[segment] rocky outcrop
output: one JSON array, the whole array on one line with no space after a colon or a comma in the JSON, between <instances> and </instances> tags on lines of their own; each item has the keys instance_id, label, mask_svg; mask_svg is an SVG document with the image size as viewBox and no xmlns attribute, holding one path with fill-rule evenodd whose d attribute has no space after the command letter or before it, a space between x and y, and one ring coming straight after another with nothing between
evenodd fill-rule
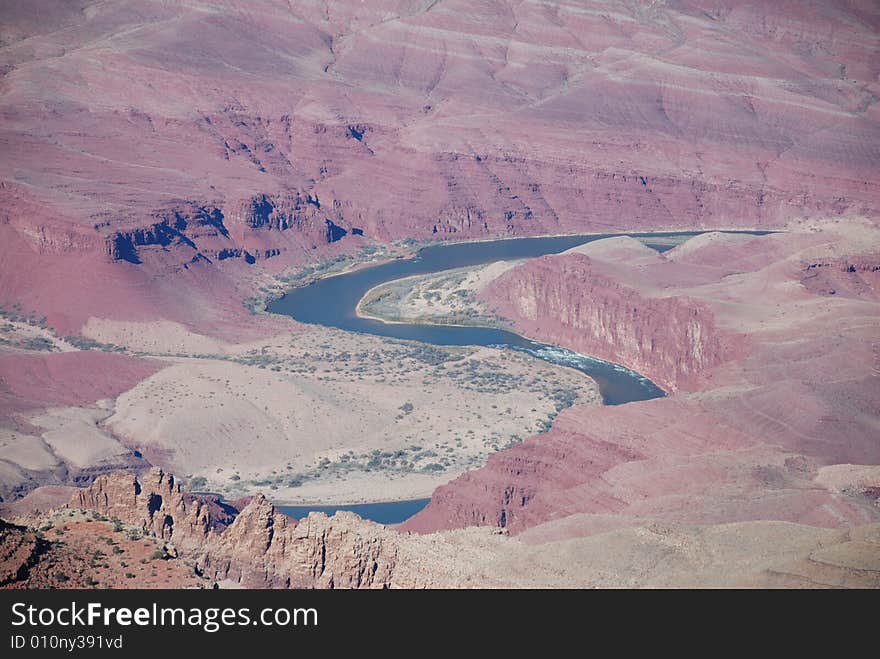
<instances>
[{"instance_id":1,"label":"rocky outcrop","mask_svg":"<svg viewBox=\"0 0 880 659\"><path fill-rule=\"evenodd\" d=\"M316 195L294 191L289 193L272 195L263 194L257 195L239 204L232 212L232 218L250 229L274 232L283 232L291 229L295 229L307 235L318 236L326 243L334 243L350 232L326 216L326 211L322 211L320 201Z\"/></svg>"},{"instance_id":2,"label":"rocky outcrop","mask_svg":"<svg viewBox=\"0 0 880 659\"><path fill-rule=\"evenodd\" d=\"M156 214L152 223L110 232L105 239L105 252L113 260L139 265L143 262L142 252L144 248L157 248L169 251L182 247L185 258L223 261L231 258L240 259L251 265L259 258L268 258L281 254L286 243L278 234L292 230L303 238L328 244L336 242L349 234L349 230L325 215L317 195L294 191L287 193L255 195L240 202L227 204L226 212L217 207L187 202ZM100 231L112 226L109 222L95 226Z\"/></svg>"},{"instance_id":3,"label":"rocky outcrop","mask_svg":"<svg viewBox=\"0 0 880 659\"><path fill-rule=\"evenodd\" d=\"M861 254L844 259L838 258L813 261L802 264L801 284L808 290L821 295L846 297L876 301L880 298L880 254Z\"/></svg>"},{"instance_id":4,"label":"rocky outcrop","mask_svg":"<svg viewBox=\"0 0 880 659\"><path fill-rule=\"evenodd\" d=\"M285 231L294 227L302 228L311 221L315 214L315 207L310 208L298 192L290 196L280 197L261 194L243 202L233 216L246 226L253 229L263 229L273 231Z\"/></svg>"},{"instance_id":5,"label":"rocky outcrop","mask_svg":"<svg viewBox=\"0 0 880 659\"><path fill-rule=\"evenodd\" d=\"M119 472L99 477L88 487L76 492L69 503L69 507L92 510L140 528L144 531L185 549L199 547L233 521L235 511L221 503L217 497L196 496L184 492L174 476L154 467L140 479L129 472Z\"/></svg>"},{"instance_id":6,"label":"rocky outcrop","mask_svg":"<svg viewBox=\"0 0 880 659\"><path fill-rule=\"evenodd\" d=\"M26 527L12 524L0 519L0 587L27 579L29 571L39 560L40 555L46 551L49 543L39 537L31 530Z\"/></svg>"},{"instance_id":7,"label":"rocky outcrop","mask_svg":"<svg viewBox=\"0 0 880 659\"><path fill-rule=\"evenodd\" d=\"M117 232L107 239L107 253L113 260L121 260L138 265L141 261L138 251L138 247L153 246L166 247L176 242L195 248L194 244L176 229L165 223L157 223L142 228L138 228L128 231Z\"/></svg>"},{"instance_id":8,"label":"rocky outcrop","mask_svg":"<svg viewBox=\"0 0 880 659\"><path fill-rule=\"evenodd\" d=\"M229 231L224 223L224 214L219 208L191 203L183 203L172 208L155 214L153 223L115 231L108 235L105 240L107 255L114 260L123 260L133 264L141 264L140 248L149 247L167 248L177 246L183 246L198 254L211 251L210 247L217 244L231 244ZM105 227L97 224L96 229L100 230Z\"/></svg>"},{"instance_id":9,"label":"rocky outcrop","mask_svg":"<svg viewBox=\"0 0 880 659\"><path fill-rule=\"evenodd\" d=\"M340 512L331 517L315 512L299 522L282 514L260 494L248 500L240 512L212 497L184 493L172 475L155 468L140 478L129 472L118 472L97 478L90 486L76 492L67 505L72 508L91 510L137 527L149 534L166 541L196 561L198 570L204 575L219 581L233 581L248 587L332 588L385 588L391 585L396 564L398 535L382 526L362 519L353 513Z\"/></svg>"},{"instance_id":10,"label":"rocky outcrop","mask_svg":"<svg viewBox=\"0 0 880 659\"><path fill-rule=\"evenodd\" d=\"M331 517L315 512L298 522L278 512L261 494L251 500L235 520L215 541L208 543L198 562L199 569L206 575L217 580L232 580L248 587L325 588L390 588L396 564L397 550L397 535L381 526L364 520L352 513L340 512Z\"/></svg>"},{"instance_id":11,"label":"rocky outcrop","mask_svg":"<svg viewBox=\"0 0 880 659\"><path fill-rule=\"evenodd\" d=\"M527 335L577 351L621 364L646 375L669 391L694 385L701 373L723 361L733 338L717 329L712 312L706 304L693 299L677 297L648 297L603 275L585 255L573 253L536 259L503 274L481 292L480 297L495 313L510 320Z\"/></svg>"}]
</instances>

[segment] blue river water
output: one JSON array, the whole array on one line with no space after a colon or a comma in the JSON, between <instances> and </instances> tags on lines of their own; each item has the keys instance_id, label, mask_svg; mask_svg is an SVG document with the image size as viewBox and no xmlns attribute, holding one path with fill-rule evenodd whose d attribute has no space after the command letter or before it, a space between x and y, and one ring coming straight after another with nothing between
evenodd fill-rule
<instances>
[{"instance_id":1,"label":"blue river water","mask_svg":"<svg viewBox=\"0 0 880 659\"><path fill-rule=\"evenodd\" d=\"M428 503L429 499L422 499L372 503L335 506L309 505L299 506L277 506L278 510L291 517L298 519L305 517L311 512L322 512L330 516L341 510L354 512L363 518L383 524L394 524L402 522L421 510Z\"/></svg>"},{"instance_id":2,"label":"blue river water","mask_svg":"<svg viewBox=\"0 0 880 659\"><path fill-rule=\"evenodd\" d=\"M643 375L619 365L574 352L564 348L531 340L512 332L493 328L386 323L356 316L356 305L368 290L382 283L405 277L461 267L558 253L595 240L621 235L639 238L658 251L665 251L672 246L663 243L651 244L651 237L694 236L700 232L584 235L507 239L434 245L421 249L414 258L397 260L332 277L327 277L291 291L267 306L268 312L288 315L300 322L318 324L339 329L444 346L462 346L469 345L505 347L527 353L551 363L568 366L581 371L595 380L606 405L615 405L665 396L662 389ZM303 516L311 510L353 510L363 517L384 523L399 523L422 508L428 499L379 503L337 507L319 506L280 507L288 514ZM758 235L766 232L741 232Z\"/></svg>"}]
</instances>

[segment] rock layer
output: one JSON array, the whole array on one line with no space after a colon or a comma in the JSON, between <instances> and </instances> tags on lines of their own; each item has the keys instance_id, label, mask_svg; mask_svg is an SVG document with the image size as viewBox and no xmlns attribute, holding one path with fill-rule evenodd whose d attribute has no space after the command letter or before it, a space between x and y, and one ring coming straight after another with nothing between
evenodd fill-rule
<instances>
[{"instance_id":1,"label":"rock layer","mask_svg":"<svg viewBox=\"0 0 880 659\"><path fill-rule=\"evenodd\" d=\"M199 567L206 575L218 580L230 580L252 587L321 588L390 588L397 561L397 535L379 525L364 521L352 513L340 512L330 517L320 513L313 513L298 522L280 513L261 495L254 498L216 542L208 546L199 561Z\"/></svg>"},{"instance_id":2,"label":"rock layer","mask_svg":"<svg viewBox=\"0 0 880 659\"><path fill-rule=\"evenodd\" d=\"M271 272L331 252L355 250L369 240L465 238L595 230L781 225L796 217L876 215L880 193L874 171L878 157L878 12L843 0L818 4L718 2L633 4L602 0L571 4L404 0L321 2L210 2L203 7L124 0L64 7L43 0L3 7L0 104L0 239L9 246L0 262L3 303L19 301L67 334L78 330L92 316L126 320L163 317L197 328L246 322L234 310L257 272ZM180 305L175 294L207 304Z\"/></svg>"},{"instance_id":3,"label":"rock layer","mask_svg":"<svg viewBox=\"0 0 880 659\"><path fill-rule=\"evenodd\" d=\"M506 273L491 283L480 295L495 313L510 320L526 334L576 351L623 364L647 376L664 388L674 390L689 385L694 386L700 373L722 362L732 351L733 338L717 328L712 311L704 302L680 297L651 298L609 279L584 254L569 254L561 256L535 259Z\"/></svg>"},{"instance_id":4,"label":"rock layer","mask_svg":"<svg viewBox=\"0 0 880 659\"><path fill-rule=\"evenodd\" d=\"M96 478L88 487L76 492L69 503L70 507L91 510L135 526L157 537L185 548L197 548L233 521L235 510L221 503L217 497L200 497L184 493L172 474L168 474L157 468L153 468L140 479L128 472L116 472Z\"/></svg>"},{"instance_id":5,"label":"rock layer","mask_svg":"<svg viewBox=\"0 0 880 659\"><path fill-rule=\"evenodd\" d=\"M172 476L155 467L140 479L128 472L118 472L97 478L94 483L75 493L68 505L72 508L92 510L119 520L166 541L196 560L196 567L202 575L220 581L233 581L248 587L343 588L380 588L390 586L397 555L396 534L350 513L339 513L330 518L323 514L312 514L299 522L280 513L261 495L252 498L238 511L214 498L185 494Z\"/></svg>"}]
</instances>

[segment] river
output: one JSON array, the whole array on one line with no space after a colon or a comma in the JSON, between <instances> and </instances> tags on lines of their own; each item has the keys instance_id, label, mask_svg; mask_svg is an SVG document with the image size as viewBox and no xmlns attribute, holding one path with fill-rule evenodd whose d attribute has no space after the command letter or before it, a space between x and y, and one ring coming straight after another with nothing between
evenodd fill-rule
<instances>
[{"instance_id":1,"label":"river","mask_svg":"<svg viewBox=\"0 0 880 659\"><path fill-rule=\"evenodd\" d=\"M447 346L469 345L506 347L528 353L551 363L568 366L581 371L596 381L605 405L616 405L664 396L662 389L643 375L619 365L574 352L564 348L531 340L509 331L491 328L395 323L391 324L360 317L356 313L357 304L367 291L380 284L405 277L504 260L528 258L558 253L595 240L624 235L639 238L658 251L666 251L673 246L665 243L652 244L650 238L690 237L703 232L595 234L585 235L523 238L435 245L421 249L414 258L397 260L335 276L323 278L291 291L266 307L269 312L288 315L300 322L323 325L344 330ZM419 510L428 500L368 504L368 510L360 506L308 506L286 507L301 516L312 510L358 510L369 519L391 523L401 522ZM740 232L758 235L766 232Z\"/></svg>"}]
</instances>

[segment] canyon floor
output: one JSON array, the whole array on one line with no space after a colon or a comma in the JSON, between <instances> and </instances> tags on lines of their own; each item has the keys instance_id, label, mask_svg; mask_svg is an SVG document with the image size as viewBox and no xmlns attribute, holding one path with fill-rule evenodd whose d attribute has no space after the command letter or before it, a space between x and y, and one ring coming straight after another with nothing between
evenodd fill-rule
<instances>
[{"instance_id":1,"label":"canyon floor","mask_svg":"<svg viewBox=\"0 0 880 659\"><path fill-rule=\"evenodd\" d=\"M78 351L45 332L38 350L27 350L30 333L38 330L20 323L6 325L7 353L0 358L32 366L36 372L22 370L13 387L40 389L40 377L63 355L79 358L64 375L83 377L91 359L107 357L149 365L150 375L115 396L77 405L52 405L18 413L0 440L5 470L2 485L6 496L35 484L58 482L59 474L75 474L126 463L157 464L195 482L197 489L218 492L233 500L263 488L277 502L353 503L429 496L436 486L485 461L486 456L549 425L559 410L575 401L599 404L596 384L578 372L511 351L486 348L442 348L299 325L267 341L233 344L198 336L170 323L122 323L90 321L83 334L114 350Z\"/></svg>"}]
</instances>

